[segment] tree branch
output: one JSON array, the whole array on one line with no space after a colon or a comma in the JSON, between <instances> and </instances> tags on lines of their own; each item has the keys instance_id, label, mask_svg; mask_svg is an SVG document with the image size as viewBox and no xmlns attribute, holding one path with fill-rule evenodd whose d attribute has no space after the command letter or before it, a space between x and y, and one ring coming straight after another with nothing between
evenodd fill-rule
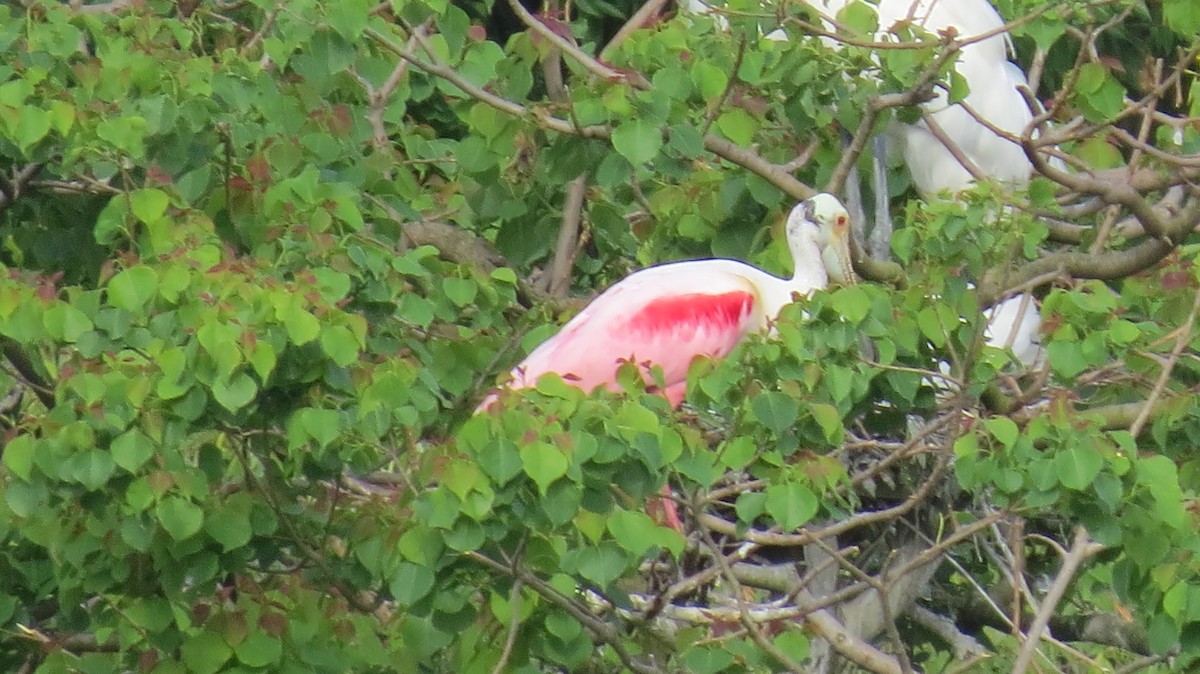
<instances>
[{"instance_id":1,"label":"tree branch","mask_svg":"<svg viewBox=\"0 0 1200 674\"><path fill-rule=\"evenodd\" d=\"M1077 569L1083 561L1101 551L1104 547L1099 544L1091 542L1084 527L1076 527L1073 543L1068 553L1064 558L1058 575L1043 599L1042 604L1027 633L1013 668L1013 674L1023 674L1028 669L1038 645L1054 611L1060 601Z\"/></svg>"}]
</instances>

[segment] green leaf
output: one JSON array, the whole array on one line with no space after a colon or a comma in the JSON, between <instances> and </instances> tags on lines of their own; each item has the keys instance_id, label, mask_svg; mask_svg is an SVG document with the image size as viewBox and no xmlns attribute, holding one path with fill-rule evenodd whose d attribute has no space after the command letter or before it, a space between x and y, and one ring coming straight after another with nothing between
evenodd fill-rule
<instances>
[{"instance_id":1,"label":"green leaf","mask_svg":"<svg viewBox=\"0 0 1200 674\"><path fill-rule=\"evenodd\" d=\"M923 336L931 342L936 347L940 348L945 346L947 336L946 331L943 327L936 311L930 307L925 307L918 312L917 317L917 322Z\"/></svg>"},{"instance_id":2,"label":"green leaf","mask_svg":"<svg viewBox=\"0 0 1200 674\"><path fill-rule=\"evenodd\" d=\"M809 657L810 647L809 641L802 630L797 626L793 625L790 629L785 629L783 633L774 638L774 645L796 662L803 662Z\"/></svg>"},{"instance_id":3,"label":"green leaf","mask_svg":"<svg viewBox=\"0 0 1200 674\"><path fill-rule=\"evenodd\" d=\"M162 351L157 358L162 375L156 386L156 394L165 400L171 400L182 396L188 392L192 386L191 377L184 375L189 363L188 357L182 348L172 347Z\"/></svg>"},{"instance_id":4,"label":"green leaf","mask_svg":"<svg viewBox=\"0 0 1200 674\"><path fill-rule=\"evenodd\" d=\"M165 598L154 598L134 599L123 608L122 614L129 622L138 627L153 633L161 632L173 622L173 614L170 603Z\"/></svg>"},{"instance_id":5,"label":"green leaf","mask_svg":"<svg viewBox=\"0 0 1200 674\"><path fill-rule=\"evenodd\" d=\"M1148 629L1147 641L1152 653L1162 655L1167 653L1179 643L1180 632L1176 622L1163 612L1152 616Z\"/></svg>"},{"instance_id":6,"label":"green leaf","mask_svg":"<svg viewBox=\"0 0 1200 674\"><path fill-rule=\"evenodd\" d=\"M816 514L818 507L818 499L811 489L801 484L791 483L790 484L772 485L765 490L766 498L765 504L766 510L786 532L792 532L807 522Z\"/></svg>"},{"instance_id":7,"label":"green leaf","mask_svg":"<svg viewBox=\"0 0 1200 674\"><path fill-rule=\"evenodd\" d=\"M389 583L389 588L393 598L400 604L407 606L415 603L427 595L433 587L435 578L433 572L427 567L409 562L401 562L393 574Z\"/></svg>"},{"instance_id":8,"label":"green leaf","mask_svg":"<svg viewBox=\"0 0 1200 674\"><path fill-rule=\"evenodd\" d=\"M1140 335L1140 331L1136 324L1124 319L1116 319L1108 326L1108 334L1109 338L1113 343L1122 345L1131 343L1137 340Z\"/></svg>"},{"instance_id":9,"label":"green leaf","mask_svg":"<svg viewBox=\"0 0 1200 674\"><path fill-rule=\"evenodd\" d=\"M842 424L841 416L836 407L821 403L812 403L808 406L811 414L823 431L826 440L833 444L839 444L845 430Z\"/></svg>"},{"instance_id":10,"label":"green leaf","mask_svg":"<svg viewBox=\"0 0 1200 674\"><path fill-rule=\"evenodd\" d=\"M1061 19L1054 17L1041 16L1036 18L1022 29L1013 32L1023 32L1029 35L1042 50L1048 51L1058 39L1064 34L1066 25Z\"/></svg>"},{"instance_id":11,"label":"green leaf","mask_svg":"<svg viewBox=\"0 0 1200 674\"><path fill-rule=\"evenodd\" d=\"M451 530L445 533L444 540L447 547L458 552L464 552L477 549L485 542L485 532L482 526L476 521L466 518L458 518Z\"/></svg>"},{"instance_id":12,"label":"green leaf","mask_svg":"<svg viewBox=\"0 0 1200 674\"><path fill-rule=\"evenodd\" d=\"M249 543L252 537L252 528L250 522L251 503L249 498L243 497L239 494L235 494L215 511L211 517L205 518L204 529L212 538L220 544L225 552L243 547Z\"/></svg>"},{"instance_id":13,"label":"green leaf","mask_svg":"<svg viewBox=\"0 0 1200 674\"><path fill-rule=\"evenodd\" d=\"M288 337L296 346L302 346L316 339L321 333L321 322L306 310L291 303L284 309L282 317L284 327L287 328Z\"/></svg>"},{"instance_id":14,"label":"green leaf","mask_svg":"<svg viewBox=\"0 0 1200 674\"><path fill-rule=\"evenodd\" d=\"M419 327L426 328L431 324L434 318L434 306L429 300L412 293L408 293L401 298L397 311L397 316Z\"/></svg>"},{"instance_id":15,"label":"green leaf","mask_svg":"<svg viewBox=\"0 0 1200 674\"><path fill-rule=\"evenodd\" d=\"M1163 610L1166 614L1176 619L1180 618L1188 596L1188 584L1183 581L1178 581L1164 594L1161 602Z\"/></svg>"},{"instance_id":16,"label":"green leaf","mask_svg":"<svg viewBox=\"0 0 1200 674\"><path fill-rule=\"evenodd\" d=\"M442 473L441 482L455 494L460 500L464 500L471 491L479 487L483 481L480 471L476 466L471 463L463 461L456 461L448 464Z\"/></svg>"},{"instance_id":17,"label":"green leaf","mask_svg":"<svg viewBox=\"0 0 1200 674\"><path fill-rule=\"evenodd\" d=\"M567 459L561 450L554 446L542 443L524 446L519 451L524 472L535 481L542 495L545 495L546 491L554 481L565 474L569 464Z\"/></svg>"},{"instance_id":18,"label":"green leaf","mask_svg":"<svg viewBox=\"0 0 1200 674\"><path fill-rule=\"evenodd\" d=\"M342 37L351 42L357 41L366 27L371 14L372 1L368 0L344 0L326 7L326 18L330 26Z\"/></svg>"},{"instance_id":19,"label":"green leaf","mask_svg":"<svg viewBox=\"0 0 1200 674\"><path fill-rule=\"evenodd\" d=\"M338 366L345 367L355 362L359 355L359 344L357 339L349 328L339 325L326 325L321 329L320 342L322 350Z\"/></svg>"},{"instance_id":20,"label":"green leaf","mask_svg":"<svg viewBox=\"0 0 1200 674\"><path fill-rule=\"evenodd\" d=\"M118 466L129 472L134 472L139 468L153 455L155 447L150 438L137 429L132 429L115 438L111 443L110 450L113 459Z\"/></svg>"},{"instance_id":21,"label":"green leaf","mask_svg":"<svg viewBox=\"0 0 1200 674\"><path fill-rule=\"evenodd\" d=\"M656 125L644 120L635 120L618 125L613 131L612 136L613 147L628 161L635 166L639 166L653 159L658 153L662 144L662 130Z\"/></svg>"},{"instance_id":22,"label":"green leaf","mask_svg":"<svg viewBox=\"0 0 1200 674\"><path fill-rule=\"evenodd\" d=\"M404 533L397 544L396 549L404 558L425 566L437 563L443 552L444 544L442 533L429 527L419 525Z\"/></svg>"},{"instance_id":23,"label":"green leaf","mask_svg":"<svg viewBox=\"0 0 1200 674\"><path fill-rule=\"evenodd\" d=\"M507 442L493 441L485 445L478 453L479 462L483 469L499 486L503 486L520 473L523 465L521 456L512 444Z\"/></svg>"},{"instance_id":24,"label":"green leaf","mask_svg":"<svg viewBox=\"0 0 1200 674\"><path fill-rule=\"evenodd\" d=\"M1048 360L1055 373L1062 377L1069 379L1074 377L1088 368L1088 362L1082 347L1078 342L1055 341L1046 346Z\"/></svg>"},{"instance_id":25,"label":"green leaf","mask_svg":"<svg viewBox=\"0 0 1200 674\"><path fill-rule=\"evenodd\" d=\"M683 653L684 670L693 674L715 674L727 670L734 662L737 656L727 648L711 646L696 645L689 648Z\"/></svg>"},{"instance_id":26,"label":"green leaf","mask_svg":"<svg viewBox=\"0 0 1200 674\"><path fill-rule=\"evenodd\" d=\"M28 435L18 435L4 446L2 457L4 465L15 475L26 482L30 479L33 465L33 459L35 448L34 439Z\"/></svg>"},{"instance_id":27,"label":"green leaf","mask_svg":"<svg viewBox=\"0 0 1200 674\"><path fill-rule=\"evenodd\" d=\"M609 543L604 543L598 546L589 546L580 550L577 565L577 570L582 577L594 583L600 587L606 587L625 572L627 565L627 557Z\"/></svg>"},{"instance_id":28,"label":"green leaf","mask_svg":"<svg viewBox=\"0 0 1200 674\"><path fill-rule=\"evenodd\" d=\"M607 527L617 544L633 554L642 555L654 548L664 548L677 556L682 550L684 542L681 535L674 530L657 525L649 516L642 512L622 510L617 510L608 517Z\"/></svg>"},{"instance_id":29,"label":"green leaf","mask_svg":"<svg viewBox=\"0 0 1200 674\"><path fill-rule=\"evenodd\" d=\"M268 378L275 368L277 363L277 358L275 349L268 343L264 341L258 341L251 347L247 357L248 361L261 381L266 382Z\"/></svg>"},{"instance_id":30,"label":"green leaf","mask_svg":"<svg viewBox=\"0 0 1200 674\"><path fill-rule=\"evenodd\" d=\"M855 324L861 323L869 313L871 305L871 299L867 292L859 285L839 287L833 294L833 305L850 323Z\"/></svg>"},{"instance_id":31,"label":"green leaf","mask_svg":"<svg viewBox=\"0 0 1200 674\"><path fill-rule=\"evenodd\" d=\"M257 385L251 377L244 372L238 372L226 381L214 381L212 385L213 396L220 405L230 411L234 412L244 407L252 401L257 393L258 389Z\"/></svg>"},{"instance_id":32,"label":"green leaf","mask_svg":"<svg viewBox=\"0 0 1200 674\"><path fill-rule=\"evenodd\" d=\"M352 287L351 277L347 274L327 268L313 269L313 274L317 279L322 299L331 304L338 303L349 294Z\"/></svg>"},{"instance_id":33,"label":"green leaf","mask_svg":"<svg viewBox=\"0 0 1200 674\"><path fill-rule=\"evenodd\" d=\"M1090 486L1100 471L1103 465L1102 459L1098 453L1088 447L1075 446L1058 453L1055 458L1055 465L1059 481L1066 487L1077 491L1081 491Z\"/></svg>"},{"instance_id":34,"label":"green leaf","mask_svg":"<svg viewBox=\"0 0 1200 674\"><path fill-rule=\"evenodd\" d=\"M748 491L739 495L735 502L735 511L738 516L739 521L747 524L752 523L766 511L766 494L761 492L756 492Z\"/></svg>"},{"instance_id":35,"label":"green leaf","mask_svg":"<svg viewBox=\"0 0 1200 674\"><path fill-rule=\"evenodd\" d=\"M571 521L579 510L582 498L582 489L575 483L565 480L558 480L551 484L541 503L543 511L553 525L561 525Z\"/></svg>"},{"instance_id":36,"label":"green leaf","mask_svg":"<svg viewBox=\"0 0 1200 674\"><path fill-rule=\"evenodd\" d=\"M120 527L121 540L139 552L146 552L153 542L156 528L144 518L135 516L125 518Z\"/></svg>"},{"instance_id":37,"label":"green leaf","mask_svg":"<svg viewBox=\"0 0 1200 674\"><path fill-rule=\"evenodd\" d=\"M129 195L130 209L134 216L144 223L151 224L155 223L162 219L170 202L168 195L160 190L151 188L133 190Z\"/></svg>"},{"instance_id":38,"label":"green leaf","mask_svg":"<svg viewBox=\"0 0 1200 674\"><path fill-rule=\"evenodd\" d=\"M189 500L174 496L167 496L155 506L155 515L162 526L174 540L185 540L199 532L204 520L204 514L201 508Z\"/></svg>"},{"instance_id":39,"label":"green leaf","mask_svg":"<svg viewBox=\"0 0 1200 674\"><path fill-rule=\"evenodd\" d=\"M691 79L703 98L711 101L719 98L725 91L729 82L729 76L724 70L708 61L702 60L695 63L691 70Z\"/></svg>"},{"instance_id":40,"label":"green leaf","mask_svg":"<svg viewBox=\"0 0 1200 674\"><path fill-rule=\"evenodd\" d=\"M718 117L715 125L728 139L739 145L748 147L752 144L759 125L758 121L741 108L731 108Z\"/></svg>"},{"instance_id":41,"label":"green leaf","mask_svg":"<svg viewBox=\"0 0 1200 674\"><path fill-rule=\"evenodd\" d=\"M688 124L681 124L670 127L668 146L671 150L679 153L683 158L692 159L699 157L704 153L704 138L698 130Z\"/></svg>"},{"instance_id":42,"label":"green leaf","mask_svg":"<svg viewBox=\"0 0 1200 674\"><path fill-rule=\"evenodd\" d=\"M108 283L108 300L113 306L127 310L136 315L141 315L147 302L154 297L158 290L158 276L154 270L146 266L139 265L127 269L115 275Z\"/></svg>"},{"instance_id":43,"label":"green leaf","mask_svg":"<svg viewBox=\"0 0 1200 674\"><path fill-rule=\"evenodd\" d=\"M51 126L50 117L43 111L31 106L25 106L18 114L18 120L13 131L13 137L22 152L27 152L29 148L36 144L49 133Z\"/></svg>"},{"instance_id":44,"label":"green leaf","mask_svg":"<svg viewBox=\"0 0 1200 674\"><path fill-rule=\"evenodd\" d=\"M96 133L99 138L109 143L114 147L130 155L135 160L140 160L145 154L144 139L148 129L148 125L145 119L135 116L103 118L96 128Z\"/></svg>"},{"instance_id":45,"label":"green leaf","mask_svg":"<svg viewBox=\"0 0 1200 674\"><path fill-rule=\"evenodd\" d=\"M859 35L865 36L875 33L879 28L879 20L876 8L866 3L858 2L852 2L843 7L837 14L836 18L840 23Z\"/></svg>"},{"instance_id":46,"label":"green leaf","mask_svg":"<svg viewBox=\"0 0 1200 674\"><path fill-rule=\"evenodd\" d=\"M1007 417L993 417L985 420L985 425L990 435L998 441L1006 448L1011 448L1016 441L1019 435L1019 430L1015 423Z\"/></svg>"},{"instance_id":47,"label":"green leaf","mask_svg":"<svg viewBox=\"0 0 1200 674\"><path fill-rule=\"evenodd\" d=\"M749 464L759 452L759 448L752 438L745 436L740 436L728 440L721 449L720 458L722 465L733 470L740 470Z\"/></svg>"},{"instance_id":48,"label":"green leaf","mask_svg":"<svg viewBox=\"0 0 1200 674\"><path fill-rule=\"evenodd\" d=\"M43 322L47 335L54 339L70 343L76 342L85 333L93 329L93 324L87 315L74 306L64 303L56 303L43 313Z\"/></svg>"},{"instance_id":49,"label":"green leaf","mask_svg":"<svg viewBox=\"0 0 1200 674\"><path fill-rule=\"evenodd\" d=\"M340 416L337 410L310 408L304 408L297 413L298 419L308 436L316 440L321 447L326 447L337 438L341 430Z\"/></svg>"},{"instance_id":50,"label":"green leaf","mask_svg":"<svg viewBox=\"0 0 1200 674\"><path fill-rule=\"evenodd\" d=\"M236 646L235 650L239 661L250 667L265 667L279 661L282 654L282 645L281 641L262 631L255 630L250 632L242 642Z\"/></svg>"},{"instance_id":51,"label":"green leaf","mask_svg":"<svg viewBox=\"0 0 1200 674\"><path fill-rule=\"evenodd\" d=\"M71 104L64 101L57 100L50 102L50 108L47 113L47 117L51 122L54 128L59 134L64 136L68 134L75 123L76 117L76 109Z\"/></svg>"},{"instance_id":52,"label":"green leaf","mask_svg":"<svg viewBox=\"0 0 1200 674\"><path fill-rule=\"evenodd\" d=\"M1082 109L1086 118L1094 122L1102 122L1115 115L1122 109L1125 94L1125 90L1109 73L1104 65L1093 61L1080 66L1074 98Z\"/></svg>"},{"instance_id":53,"label":"green leaf","mask_svg":"<svg viewBox=\"0 0 1200 674\"><path fill-rule=\"evenodd\" d=\"M5 502L12 513L20 517L28 517L43 507L47 498L46 487L42 484L36 483L16 482L8 485L4 492Z\"/></svg>"},{"instance_id":54,"label":"green leaf","mask_svg":"<svg viewBox=\"0 0 1200 674\"><path fill-rule=\"evenodd\" d=\"M1200 32L1200 7L1192 0L1164 0L1162 8L1164 20L1169 27L1182 36L1192 37Z\"/></svg>"},{"instance_id":55,"label":"green leaf","mask_svg":"<svg viewBox=\"0 0 1200 674\"><path fill-rule=\"evenodd\" d=\"M965 77L956 70L950 71L950 84L951 84L948 101L951 104L961 103L970 92L970 84L966 77Z\"/></svg>"},{"instance_id":56,"label":"green leaf","mask_svg":"<svg viewBox=\"0 0 1200 674\"><path fill-rule=\"evenodd\" d=\"M765 426L776 434L780 434L795 424L799 414L799 405L796 400L782 393L771 391L767 391L751 398L751 408L756 418Z\"/></svg>"},{"instance_id":57,"label":"green leaf","mask_svg":"<svg viewBox=\"0 0 1200 674\"><path fill-rule=\"evenodd\" d=\"M95 490L106 484L114 471L115 465L111 456L106 452L97 449L93 449L75 456L72 462L75 479L81 483L89 490Z\"/></svg>"},{"instance_id":58,"label":"green leaf","mask_svg":"<svg viewBox=\"0 0 1200 674\"><path fill-rule=\"evenodd\" d=\"M448 298L457 306L464 307L472 303L475 299L479 285L473 280L450 277L443 280L443 290Z\"/></svg>"},{"instance_id":59,"label":"green leaf","mask_svg":"<svg viewBox=\"0 0 1200 674\"><path fill-rule=\"evenodd\" d=\"M206 631L189 638L181 648L182 658L190 671L199 674L212 674L220 670L232 655L232 650L221 636L212 632Z\"/></svg>"}]
</instances>

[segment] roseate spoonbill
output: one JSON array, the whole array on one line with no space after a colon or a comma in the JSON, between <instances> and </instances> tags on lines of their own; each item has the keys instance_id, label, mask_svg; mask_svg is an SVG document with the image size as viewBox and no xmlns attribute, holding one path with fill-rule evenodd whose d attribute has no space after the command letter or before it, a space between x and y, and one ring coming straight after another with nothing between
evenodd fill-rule
<instances>
[{"instance_id":1,"label":"roseate spoonbill","mask_svg":"<svg viewBox=\"0 0 1200 674\"><path fill-rule=\"evenodd\" d=\"M728 354L749 332L767 332L782 308L796 297L826 286L829 279L853 283L849 246L850 221L848 213L835 196L820 193L794 207L786 221L786 237L795 266L791 279L777 277L740 261L725 259L705 259L664 264L637 271L607 289L513 369L505 388L516 389L534 386L540 377L551 372L587 392L602 387L619 391L615 376L624 362L637 363L647 383L653 382L650 367L661 367L662 393L674 407L682 404L689 366L696 357L720 358ZM682 532L683 526L666 484L660 501L649 508L665 525ZM489 409L497 398L492 392L475 411Z\"/></svg>"},{"instance_id":2,"label":"roseate spoonbill","mask_svg":"<svg viewBox=\"0 0 1200 674\"><path fill-rule=\"evenodd\" d=\"M828 280L849 281L852 277L848 239L850 218L836 196L820 194L797 205L788 216L785 235L795 264L791 279L779 278L750 265L732 259L704 259L663 264L634 272L600 294L551 338L541 344L511 371L511 379L502 386L512 389L533 387L541 376L552 372L587 392L602 386L617 391L616 373L624 362L634 362L643 370L647 383L651 383L650 366L661 368L664 397L677 407L683 400L689 366L696 357L720 358L728 354L748 333L767 331L783 306L791 302L794 294L804 295L827 284ZM479 410L487 409L495 400L494 392L481 403Z\"/></svg>"}]
</instances>

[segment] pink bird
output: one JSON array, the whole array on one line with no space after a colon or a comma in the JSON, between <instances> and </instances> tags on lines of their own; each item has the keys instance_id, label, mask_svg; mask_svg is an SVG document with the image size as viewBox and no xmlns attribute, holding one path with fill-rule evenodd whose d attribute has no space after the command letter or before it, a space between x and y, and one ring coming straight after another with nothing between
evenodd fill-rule
<instances>
[{"instance_id":1,"label":"pink bird","mask_svg":"<svg viewBox=\"0 0 1200 674\"><path fill-rule=\"evenodd\" d=\"M830 277L837 281L852 281L849 247L849 215L833 195L819 194L797 205L788 216L785 235L795 263L791 279L779 278L750 265L732 259L705 259L663 264L635 272L608 288L511 371L511 379L502 386L515 390L535 386L539 378L551 372L587 392L602 387L619 392L616 374L625 362L637 363L647 384L653 385L652 366L661 368L662 393L674 407L684 400L688 370L696 357L720 358L728 355L748 334L767 332L783 307L800 295L825 287ZM683 530L673 502L664 498L663 509L667 526ZM483 400L476 412L489 409L498 397L494 391Z\"/></svg>"}]
</instances>

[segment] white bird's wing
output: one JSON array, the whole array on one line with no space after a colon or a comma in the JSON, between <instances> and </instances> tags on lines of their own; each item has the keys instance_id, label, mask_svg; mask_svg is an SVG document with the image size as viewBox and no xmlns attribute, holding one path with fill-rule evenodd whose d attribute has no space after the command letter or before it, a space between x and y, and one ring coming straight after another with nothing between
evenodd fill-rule
<instances>
[{"instance_id":1,"label":"white bird's wing","mask_svg":"<svg viewBox=\"0 0 1200 674\"><path fill-rule=\"evenodd\" d=\"M1028 368L1036 367L1044 359L1044 351L1039 342L1041 321L1036 300L1029 294L1021 294L1005 299L983 312L987 322L985 337L987 344L999 348L1010 348L1016 357Z\"/></svg>"}]
</instances>

